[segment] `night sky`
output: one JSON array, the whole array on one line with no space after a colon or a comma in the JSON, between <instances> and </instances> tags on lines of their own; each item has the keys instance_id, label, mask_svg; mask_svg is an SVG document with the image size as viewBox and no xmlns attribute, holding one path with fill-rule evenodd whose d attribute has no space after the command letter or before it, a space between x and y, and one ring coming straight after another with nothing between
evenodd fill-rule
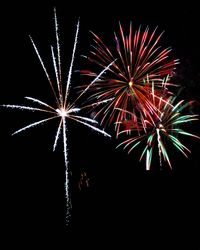
<instances>
[{"instance_id":1,"label":"night sky","mask_svg":"<svg viewBox=\"0 0 200 250\"><path fill-rule=\"evenodd\" d=\"M144 239L152 246L159 246L162 250L167 243L171 246L176 239L178 248L167 248L180 250L180 245L189 244L191 250L200 249L198 241L199 213L200 172L199 167L200 141L189 138L184 141L192 152L188 159L172 148L170 152L173 168L172 172L166 165L163 170L159 170L159 162L155 159L152 172L145 172L145 162L139 162L140 151L135 150L129 155L121 149L115 149L118 143L113 136L112 140L73 122L68 123L69 166L71 174L72 214L71 226L66 229L65 220L65 193L64 186L65 170L61 139L56 152L52 152L57 123L54 121L34 128L12 137L12 132L30 123L43 118L41 114L23 111L1 108L1 121L0 125L1 151L2 209L3 229L6 234L14 236L17 231L20 235L17 240L21 242L25 233L30 241L43 237L43 232L49 233L46 239L51 240L50 235L60 232L62 240L69 235L87 234L84 239L89 244L92 233L98 238L103 240L106 234L110 239L112 231L116 238L124 233L130 236L132 246L140 244L141 250ZM118 31L118 20L128 29L129 21L133 21L133 27L137 28L140 24L145 28L148 24L152 30L158 25L158 33L166 30L161 40L163 47L172 47L172 55L180 60L176 73L175 80L184 87L180 95L184 99L188 100L192 99L196 100L195 113L200 114L200 76L199 65L200 53L199 44L200 44L197 6L180 4L177 8L166 2L160 2L160 6L140 3L134 4L127 1L107 7L106 2L83 3L61 4L55 1L49 1L48 4L32 1L25 4L6 5L1 7L6 14L1 20L1 81L0 104L25 104L24 96L31 96L52 103L52 94L43 71L36 56L28 36L31 35L38 47L45 62L50 66L50 45L54 39L53 6L57 7L57 13L60 30L61 48L63 67L67 76L73 45L77 21L80 16L80 30L74 66L74 70L78 70L89 65L80 55L88 55L92 39L89 29L105 39L106 43L113 42L114 31ZM83 171L87 174L89 181L89 187L84 186L79 191L78 182ZM76 71L72 78L72 97L76 95L73 88L82 84L82 80ZM189 131L200 135L199 122L190 126Z\"/></svg>"}]
</instances>

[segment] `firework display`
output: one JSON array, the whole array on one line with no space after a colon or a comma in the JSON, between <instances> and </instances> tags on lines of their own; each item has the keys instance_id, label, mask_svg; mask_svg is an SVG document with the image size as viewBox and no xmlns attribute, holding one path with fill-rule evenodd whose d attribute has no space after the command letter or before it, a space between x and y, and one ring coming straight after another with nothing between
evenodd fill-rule
<instances>
[{"instance_id":1,"label":"firework display","mask_svg":"<svg viewBox=\"0 0 200 250\"><path fill-rule=\"evenodd\" d=\"M74 93L71 93L75 56L77 48L80 21L78 21L68 70L63 69L61 47L56 10L54 8L55 42L55 46L50 46L50 61L41 55L42 53L31 36L30 41L39 62L44 72L53 98L48 101L43 101L39 98L26 96L25 100L30 104L19 105L11 104L3 104L2 107L7 108L42 113L44 117L24 126L13 133L14 135L35 127L57 119L57 125L54 138L53 151L58 147L58 140L62 140L65 173L66 219L68 225L72 207L69 183L69 161L68 152L69 122L74 121L87 127L105 136L114 138L115 147L119 150L123 149L127 152L132 154L133 160L135 150L140 152L139 161L144 160L145 170L152 170L154 162L156 169L173 169L173 150L184 155L187 159L192 150L187 144L189 139L200 139L196 133L190 129L191 124L199 120L199 115L191 110L195 102L188 100L177 93L181 87L173 80L179 60L174 57L171 48L162 46L162 41L163 32L159 33L158 28L153 29L140 27L136 29L130 21L127 31L120 22L118 31L114 33L113 41L109 36L108 42L91 31L93 38L90 51L84 58L85 68L81 67L77 70L80 74L80 81L73 88ZM78 183L78 191L83 193L92 188L92 179L86 170L80 172L80 177ZM90 156L93 153L87 147ZM99 153L103 153L98 147Z\"/></svg>"},{"instance_id":2,"label":"firework display","mask_svg":"<svg viewBox=\"0 0 200 250\"><path fill-rule=\"evenodd\" d=\"M184 135L200 139L200 137L188 132L183 129L185 124L198 120L198 115L194 114L183 114L184 110L189 106L192 105L192 101L188 102L182 100L177 103L175 101L177 96L171 96L165 100L162 96L158 98L155 94L153 86L152 84L152 91L150 95L149 94L149 99L152 103L157 109L156 115L154 115L153 119L149 119L148 117L142 121L138 122L138 126L136 128L132 120L122 123L126 128L119 133L124 135L124 133L129 135L133 133L130 137L118 145L117 147L124 146L124 149L129 148L128 153L129 153L136 147L140 145L140 143L144 143L145 146L143 150L141 155L140 160L146 156L146 170L150 170L151 163L154 150L158 148L158 153L159 157L160 167L162 167L162 162L163 160L167 162L170 168L172 168L168 153L167 148L172 145L184 155L188 158L187 153L191 152L181 141L180 137Z\"/></svg>"},{"instance_id":3,"label":"firework display","mask_svg":"<svg viewBox=\"0 0 200 250\"><path fill-rule=\"evenodd\" d=\"M92 33L94 43L87 59L92 65L96 65L101 68L115 59L116 60L104 75L95 82L90 89L90 95L87 101L101 100L113 98L110 102L96 108L94 117L100 120L101 124L110 125L115 123L115 131L117 139L122 133L127 138L116 147L123 146L131 151L142 142L145 141L145 147L142 153L140 160L146 155L146 170L150 169L154 149L156 142L160 160L160 166L162 166L162 160L167 161L168 165L172 168L166 148L171 143L186 156L186 152L190 152L188 148L177 138L181 135L188 135L199 139L199 137L183 130L180 126L198 119L198 115L190 114L185 115L181 113L187 106L192 105L192 102L182 101L175 104L176 95L172 92L174 86L177 90L179 86L173 83L173 75L175 71L176 64L180 62L172 57L170 48L163 49L160 44L161 35L157 35L156 29L151 32L148 26L144 31L140 28L134 32L132 26L130 22L129 32L127 36L123 28L119 23L119 35L114 34L115 44L111 48L104 43L96 34ZM98 74L93 70L80 70L81 74L92 77Z\"/></svg>"},{"instance_id":4,"label":"firework display","mask_svg":"<svg viewBox=\"0 0 200 250\"><path fill-rule=\"evenodd\" d=\"M144 31L141 27L134 32L131 23L130 24L128 36L124 31L121 24L119 24L119 35L115 34L115 43L111 49L96 35L92 33L94 38L93 40L94 44L91 49L90 54L87 58L92 64L96 64L101 68L114 60L116 60L105 75L98 80L90 89L90 93L89 100L103 100L109 98L114 98L111 102L106 105L99 107L95 117L100 116L101 122L109 125L116 122L116 131L118 136L120 129L120 120L128 119L126 110L132 112L137 127L138 118L143 119L144 116L152 116L156 109L148 99L148 95L151 90L151 82L154 81L154 88L162 92L169 92L168 86L173 84L168 81L163 86L163 77L172 77L176 64L179 62L171 56L171 48L162 49L160 45L160 41L162 34L157 35L156 29L151 32L148 26ZM88 70L81 70L81 74L93 77L97 75L96 71ZM116 108L120 109L120 112L116 112ZM146 79L150 79L149 83L148 85Z\"/></svg>"},{"instance_id":5,"label":"firework display","mask_svg":"<svg viewBox=\"0 0 200 250\"><path fill-rule=\"evenodd\" d=\"M112 64L113 62L102 70L100 73L90 84L73 102L69 102L69 93L71 82L72 71L77 43L78 38L79 26L79 22L78 22L76 31L75 38L72 55L71 63L69 68L67 80L65 85L62 79L61 66L60 44L59 39L57 18L56 14L56 10L54 10L55 27L56 41L56 49L51 45L51 56L53 63L54 68L54 72L56 79L56 83L52 81L52 79L46 68L44 63L36 46L32 38L30 37L33 46L47 78L54 96L55 100L55 107L52 106L38 99L31 97L26 97L24 98L39 105L38 107L18 105L12 105L8 104L3 106L7 108L35 111L43 112L50 115L49 117L30 124L20 129L12 134L16 134L33 127L44 123L56 118L60 119L54 142L53 149L54 151L55 149L62 130L64 158L66 170L65 173L65 185L67 205L67 217L69 214L69 210L71 205L69 193L68 160L67 151L67 119L70 119L82 124L106 136L110 137L110 135L103 130L100 129L93 125L99 123L95 120L84 116L77 115L83 109L98 105L103 103L99 101L87 106L77 107L76 103L81 96L87 91L88 87L92 85ZM105 100L102 102L106 102L110 100Z\"/></svg>"}]
</instances>

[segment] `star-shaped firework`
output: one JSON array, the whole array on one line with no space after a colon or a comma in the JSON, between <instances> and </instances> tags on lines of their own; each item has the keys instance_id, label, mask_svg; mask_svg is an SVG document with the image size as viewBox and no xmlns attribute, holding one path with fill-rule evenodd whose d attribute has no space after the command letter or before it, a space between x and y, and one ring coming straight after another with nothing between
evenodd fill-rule
<instances>
[{"instance_id":1,"label":"star-shaped firework","mask_svg":"<svg viewBox=\"0 0 200 250\"><path fill-rule=\"evenodd\" d=\"M96 124L99 123L95 120L84 116L77 115L83 109L103 103L110 100L105 100L102 102L95 102L91 105L89 105L82 107L77 107L76 104L77 100L86 92L91 85L97 81L102 74L113 64L111 63L101 71L99 75L89 84L73 102L69 101L70 86L75 53L77 44L79 28L79 20L77 25L71 61L69 69L66 84L62 80L60 47L57 18L56 14L56 10L54 9L55 28L56 40L56 49L51 45L51 56L53 64L56 82L52 81L52 78L48 72L37 48L31 36L30 39L43 69L47 78L54 96L55 100L55 107L48 104L36 98L30 97L26 97L24 98L38 105L38 107L31 106L17 105L2 105L7 108L8 108L43 112L49 114L49 117L35 122L28 125L20 129L12 134L16 134L38 125L42 124L53 119L59 118L60 120L56 134L53 149L54 151L62 131L63 140L64 156L66 171L65 188L66 192L67 208L67 215L69 215L69 210L71 206L69 195L69 188L68 181L69 183L68 170L67 141L67 120L70 119L82 124L106 136L110 137L110 135L103 130L97 128Z\"/></svg>"}]
</instances>

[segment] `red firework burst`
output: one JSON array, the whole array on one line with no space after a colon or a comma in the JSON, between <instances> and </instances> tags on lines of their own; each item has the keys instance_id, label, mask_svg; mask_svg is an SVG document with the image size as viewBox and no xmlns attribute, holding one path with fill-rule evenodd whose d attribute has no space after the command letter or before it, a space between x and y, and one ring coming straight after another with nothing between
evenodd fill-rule
<instances>
[{"instance_id":1,"label":"red firework burst","mask_svg":"<svg viewBox=\"0 0 200 250\"><path fill-rule=\"evenodd\" d=\"M89 61L103 68L115 60L116 60L104 75L90 87L90 91L91 95L88 99L89 102L95 99L99 101L110 98L113 98L111 102L107 103L103 106L97 107L95 117L100 116L102 124L109 125L116 122L116 127L117 136L120 131L120 122L126 120L130 119L129 115L126 111L131 111L135 125L137 126L138 117L143 117L150 116L154 113L156 109L153 104L149 101L148 97L152 87L151 85L152 81L158 94L164 90L166 94L169 92L168 85L174 85L167 81L163 81L163 77L171 77L173 73L178 60L170 58L170 48L162 49L159 44L162 33L158 35L156 33L157 28L150 32L149 27L142 31L141 27L133 33L132 24L130 22L129 32L127 36L119 23L119 35L114 34L115 42L115 46L108 48L98 36L93 33L93 38L94 44L89 56L87 57ZM98 74L94 70L81 70L81 74L93 77Z\"/></svg>"}]
</instances>

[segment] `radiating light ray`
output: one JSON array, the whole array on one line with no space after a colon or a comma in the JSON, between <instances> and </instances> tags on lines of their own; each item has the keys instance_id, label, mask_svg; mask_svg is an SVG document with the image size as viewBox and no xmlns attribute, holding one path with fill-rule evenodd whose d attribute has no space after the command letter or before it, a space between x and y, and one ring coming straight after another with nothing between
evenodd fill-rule
<instances>
[{"instance_id":1,"label":"radiating light ray","mask_svg":"<svg viewBox=\"0 0 200 250\"><path fill-rule=\"evenodd\" d=\"M64 102L63 101L62 96L62 92L61 88L62 89L60 85L60 79L58 73L59 75L56 63L56 61L53 48L51 45L52 58L54 67L54 69L56 77L57 86L59 95L60 103Z\"/></svg>"},{"instance_id":2,"label":"radiating light ray","mask_svg":"<svg viewBox=\"0 0 200 250\"><path fill-rule=\"evenodd\" d=\"M29 36L32 44L37 55L43 69L50 85L52 91L56 100L57 105L59 105L59 100L56 93L54 88L53 85L53 84L48 73L46 68L41 57L37 48L31 36Z\"/></svg>"},{"instance_id":3,"label":"radiating light ray","mask_svg":"<svg viewBox=\"0 0 200 250\"><path fill-rule=\"evenodd\" d=\"M96 127L95 127L92 125L82 121L79 119L78 120L76 116L70 116L70 119L75 120L77 122L89 127L96 131L101 133L105 136L111 137L109 134L102 130L101 130Z\"/></svg>"},{"instance_id":4,"label":"radiating light ray","mask_svg":"<svg viewBox=\"0 0 200 250\"><path fill-rule=\"evenodd\" d=\"M95 82L99 80L104 73L114 64L115 60L114 60L100 72L91 83L87 86L86 87L75 100L74 102L75 102L89 89ZM98 102L94 102L96 103L100 103L98 104L103 103L109 102L107 101L114 99L112 98L107 98L104 100L102 100ZM94 104L89 104L92 105Z\"/></svg>"},{"instance_id":5,"label":"radiating light ray","mask_svg":"<svg viewBox=\"0 0 200 250\"><path fill-rule=\"evenodd\" d=\"M195 138L200 140L200 137L191 133L187 132L181 127L184 124L199 120L198 115L194 114L181 114L192 102L186 102L182 100L175 104L176 97L169 97L165 101L163 98L159 100L151 95L149 96L157 109L157 115L158 116L154 116L154 123L147 116L144 121L146 125L146 129L144 132L141 118L139 121L136 128L131 119L129 124L128 122L128 127L121 131L120 134L127 134L128 139L126 139L116 147L123 147L124 149L128 149L128 154L136 147L140 144L144 144L144 148L142 152L140 158L140 162L146 156L146 170L149 170L151 166L152 157L154 150L157 144L159 159L160 167L164 166L163 165L163 160L167 163L170 168L172 168L172 166L167 148L172 145L186 157L188 158L188 153L191 153L190 149L184 145L180 138L181 135ZM131 135L127 131L131 131ZM138 136L138 131L140 132Z\"/></svg>"},{"instance_id":6,"label":"radiating light ray","mask_svg":"<svg viewBox=\"0 0 200 250\"><path fill-rule=\"evenodd\" d=\"M51 109L54 110L55 110L53 107L46 103L44 103L44 102L32 97L26 97L24 98L40 104L41 105L46 106L46 107Z\"/></svg>"},{"instance_id":7,"label":"radiating light ray","mask_svg":"<svg viewBox=\"0 0 200 250\"><path fill-rule=\"evenodd\" d=\"M71 78L73 65L75 53L77 44L78 37L79 27L80 22L78 21L76 32L74 44L72 55L70 67L69 69L67 81L65 93L64 103L63 107L65 108L67 99L69 93L69 89L71 82Z\"/></svg>"},{"instance_id":8,"label":"radiating light ray","mask_svg":"<svg viewBox=\"0 0 200 250\"><path fill-rule=\"evenodd\" d=\"M94 107L104 103L107 103L113 100L115 98L111 98L103 101L101 101L87 105L83 106L82 109L92 107Z\"/></svg>"},{"instance_id":9,"label":"radiating light ray","mask_svg":"<svg viewBox=\"0 0 200 250\"><path fill-rule=\"evenodd\" d=\"M160 131L157 127L156 129L157 141L159 155L159 159L160 167L162 167L162 147L160 141L161 143ZM148 171L150 168L150 166L148 166ZM150 155L147 155L147 159L149 156ZM170 166L171 168L171 163Z\"/></svg>"},{"instance_id":10,"label":"radiating light ray","mask_svg":"<svg viewBox=\"0 0 200 250\"><path fill-rule=\"evenodd\" d=\"M67 201L67 203L71 208L71 204L69 194L69 182L68 171L69 173L68 168L68 162L67 145L67 140L66 131L67 133L66 121L65 116L62 120L63 128L62 127L63 131L63 135L64 151L64 157L66 169L65 170L65 189L66 193L65 193Z\"/></svg>"},{"instance_id":11,"label":"radiating light ray","mask_svg":"<svg viewBox=\"0 0 200 250\"><path fill-rule=\"evenodd\" d=\"M54 116L52 117L38 121L30 124L14 132L12 135L14 135L26 130L27 129L31 128L38 125L48 121L57 117Z\"/></svg>"},{"instance_id":12,"label":"radiating light ray","mask_svg":"<svg viewBox=\"0 0 200 250\"><path fill-rule=\"evenodd\" d=\"M33 40L31 36L30 38L31 42L41 65L43 69L55 98L55 102L56 108L36 98L30 97L25 97L25 99L37 105L42 106L42 108L35 107L23 105L1 105L4 107L8 108L43 112L52 116L46 118L32 123L20 129L12 134L17 134L26 130L33 127L37 126L54 119L59 117L60 121L56 133L53 146L53 151L55 150L62 131L63 143L63 148L65 167L65 186L67 206L67 216L70 215L71 204L69 190L68 158L67 139L67 120L70 119L82 124L97 132L109 137L111 136L103 130L101 130L95 126L99 123L93 119L83 116L77 115L82 109L82 107L77 107L76 105L77 101L105 72L114 63L112 62L101 71L95 78L91 83L73 102L69 102L69 94L71 82L74 59L78 40L79 26L79 20L77 25L71 60L66 83L64 84L62 79L60 47L59 38L57 17L56 14L56 10L54 9L55 32L56 38L56 51L52 45L51 48L51 57L53 65L56 82L53 82L40 54L38 49ZM96 106L102 103L111 101L109 99L101 101L98 100L92 104L83 106L83 109L87 108L91 106ZM64 87L66 92L61 91ZM68 224L68 217L67 222Z\"/></svg>"},{"instance_id":13,"label":"radiating light ray","mask_svg":"<svg viewBox=\"0 0 200 250\"><path fill-rule=\"evenodd\" d=\"M77 116L73 115L71 115L72 118L79 119L85 121L86 121L97 124L99 123L95 120L87 117L79 116L75 115Z\"/></svg>"},{"instance_id":14,"label":"radiating light ray","mask_svg":"<svg viewBox=\"0 0 200 250\"><path fill-rule=\"evenodd\" d=\"M11 105L7 104L9 105L0 105L3 107L14 109L28 110L31 111L38 111L50 113L56 113L50 110L47 110L39 108L29 107L31 106L16 105Z\"/></svg>"},{"instance_id":15,"label":"radiating light ray","mask_svg":"<svg viewBox=\"0 0 200 250\"><path fill-rule=\"evenodd\" d=\"M61 131L62 125L62 121L63 123L62 119L61 119L59 124L55 138L54 144L53 147L53 151L55 151L57 144Z\"/></svg>"},{"instance_id":16,"label":"radiating light ray","mask_svg":"<svg viewBox=\"0 0 200 250\"><path fill-rule=\"evenodd\" d=\"M60 47L59 37L58 32L59 34L58 29L58 25L56 12L56 8L54 8L54 12L55 28L56 40L57 50L58 64L59 78L59 82L61 86L61 90L62 92L62 87L61 80L62 82L62 77L61 72L62 74L61 67L61 62ZM63 96L63 94L61 91L61 96Z\"/></svg>"},{"instance_id":17,"label":"radiating light ray","mask_svg":"<svg viewBox=\"0 0 200 250\"><path fill-rule=\"evenodd\" d=\"M106 104L98 107L95 118L99 117L101 121L101 124L110 125L114 122L116 122L116 134L118 135L120 131L120 121L129 119L129 115L124 110L132 112L135 118L135 124L140 119L149 116L153 116L157 113L154 106L148 99L148 95L151 90L151 83L154 81L155 91L165 92L165 94L170 94L168 87L174 85L169 80L163 81L163 78L170 78L172 75L178 60L170 58L171 48L162 49L162 48L159 44L162 34L156 36L156 29L151 32L148 26L143 32L141 26L134 33L131 22L127 36L121 24L119 24L119 35L114 33L115 44L111 48L104 43L97 35L92 32L94 44L90 47L92 47L90 54L87 58L90 62L98 66L103 67L114 60L116 58L117 59L109 69L106 75L102 77L91 86L90 91L91 94L87 101L97 100L95 99L102 100L109 98L114 98L112 102ZM87 76L94 77L96 74L95 70L81 70L82 74ZM116 112L116 108L121 108L120 112Z\"/></svg>"}]
</instances>

